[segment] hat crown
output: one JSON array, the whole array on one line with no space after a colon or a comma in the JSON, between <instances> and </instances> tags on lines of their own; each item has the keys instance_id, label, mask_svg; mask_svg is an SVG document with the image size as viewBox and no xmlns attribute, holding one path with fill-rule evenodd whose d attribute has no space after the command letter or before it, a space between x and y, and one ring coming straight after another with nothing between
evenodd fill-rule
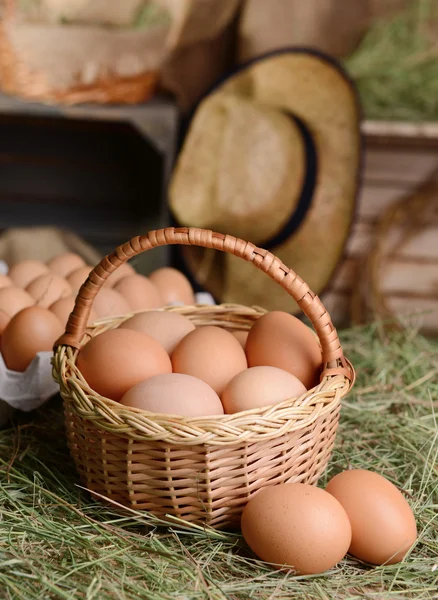
<instances>
[{"instance_id":1,"label":"hat crown","mask_svg":"<svg viewBox=\"0 0 438 600\"><path fill-rule=\"evenodd\" d=\"M171 204L176 217L180 217L198 227L209 227L213 219L217 230L260 243L278 233L295 209L299 198L305 172L305 148L301 133L294 119L285 113L240 96L226 94L221 96L208 98L201 106L194 120L171 186Z\"/></svg>"}]
</instances>

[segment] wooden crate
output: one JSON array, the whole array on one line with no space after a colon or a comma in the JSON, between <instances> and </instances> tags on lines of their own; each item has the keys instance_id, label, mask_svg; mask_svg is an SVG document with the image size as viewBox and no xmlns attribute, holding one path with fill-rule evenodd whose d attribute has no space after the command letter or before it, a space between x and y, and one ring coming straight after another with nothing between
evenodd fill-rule
<instances>
[{"instance_id":1,"label":"wooden crate","mask_svg":"<svg viewBox=\"0 0 438 600\"><path fill-rule=\"evenodd\" d=\"M157 97L147 103L131 106L113 106L81 105L65 107L25 101L0 93L0 231L12 227L39 226L53 226L70 229L103 253L111 252L114 247L133 236L148 230L166 226L169 220L166 201L167 182L173 163L178 134L179 112L174 101L166 97ZM168 249L164 248L141 256L135 263L140 272L146 272L168 263Z\"/></svg>"},{"instance_id":2,"label":"wooden crate","mask_svg":"<svg viewBox=\"0 0 438 600\"><path fill-rule=\"evenodd\" d=\"M390 205L413 192L438 171L438 124L413 125L402 123L386 123L369 121L364 123L363 130L365 141L365 164L362 188L358 200L357 215L345 253L344 259L339 268L329 289L322 298L338 326L350 322L352 291L355 284L363 276L364 262L371 249L376 231L376 224ZM381 288L387 297L390 308L400 314L411 314L421 310L422 314L416 321L424 330L438 332L438 217L421 229L388 263L381 281ZM434 216L438 216L438 194L434 199L436 207ZM396 236L398 231L394 228L390 235Z\"/></svg>"}]
</instances>

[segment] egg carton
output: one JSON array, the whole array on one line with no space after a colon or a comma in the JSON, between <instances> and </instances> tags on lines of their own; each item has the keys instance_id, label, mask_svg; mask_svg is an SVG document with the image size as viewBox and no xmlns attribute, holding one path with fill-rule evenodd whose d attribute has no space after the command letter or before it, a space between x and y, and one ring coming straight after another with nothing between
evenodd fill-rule
<instances>
[{"instance_id":1,"label":"egg carton","mask_svg":"<svg viewBox=\"0 0 438 600\"><path fill-rule=\"evenodd\" d=\"M7 368L0 353L0 427L4 425L9 419L14 410L29 412L39 407L56 394L59 388L52 378L52 368L51 363L52 351L38 353L25 372L12 371ZM215 305L214 299L210 294L203 292L195 295L196 304L202 304ZM0 263L0 272L2 265Z\"/></svg>"}]
</instances>

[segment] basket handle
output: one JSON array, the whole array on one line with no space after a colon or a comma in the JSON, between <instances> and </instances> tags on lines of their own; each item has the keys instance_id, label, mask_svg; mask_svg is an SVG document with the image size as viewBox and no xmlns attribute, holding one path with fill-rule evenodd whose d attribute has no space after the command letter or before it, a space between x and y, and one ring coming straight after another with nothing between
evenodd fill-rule
<instances>
[{"instance_id":1,"label":"basket handle","mask_svg":"<svg viewBox=\"0 0 438 600\"><path fill-rule=\"evenodd\" d=\"M293 270L288 268L270 252L233 236L198 228L181 227L177 228L169 227L148 232L145 236L137 236L116 248L114 252L104 258L90 273L87 279L80 289L76 298L75 306L68 320L65 333L55 342L55 347L63 345L79 349L87 324L93 300L109 276L121 265L134 256L156 247L179 244L198 246L227 252L250 262L277 282L297 303L306 316L311 320L321 344L324 367L321 376L341 374L348 378L350 382L354 382L354 370L349 362L344 356L337 332L327 311L318 297L310 290L308 286Z\"/></svg>"}]
</instances>

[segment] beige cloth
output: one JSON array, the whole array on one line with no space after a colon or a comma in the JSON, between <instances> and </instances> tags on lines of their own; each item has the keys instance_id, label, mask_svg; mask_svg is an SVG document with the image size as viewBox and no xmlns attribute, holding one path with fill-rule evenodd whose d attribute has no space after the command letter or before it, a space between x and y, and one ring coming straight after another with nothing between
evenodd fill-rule
<instances>
[{"instance_id":1,"label":"beige cloth","mask_svg":"<svg viewBox=\"0 0 438 600\"><path fill-rule=\"evenodd\" d=\"M310 46L338 57L348 54L355 48L368 26L371 14L370 0L269 0L246 0L239 25L238 40L238 61L242 62L270 51L289 46Z\"/></svg>"},{"instance_id":2,"label":"beige cloth","mask_svg":"<svg viewBox=\"0 0 438 600\"><path fill-rule=\"evenodd\" d=\"M11 228L5 231L0 234L0 259L6 262L9 266L26 259L33 259L45 262L57 255L62 253L71 251L77 253L85 260L87 264L95 265L100 261L101 255L92 247L71 231L63 230L53 227L33 227L31 228Z\"/></svg>"},{"instance_id":3,"label":"beige cloth","mask_svg":"<svg viewBox=\"0 0 438 600\"><path fill-rule=\"evenodd\" d=\"M173 51L164 64L160 75L161 85L163 89L173 94L177 101L180 108L185 112L189 111L194 105L217 80L224 74L233 63L234 58L232 52L234 41L234 28L232 22L226 26L222 32L209 39L177 48Z\"/></svg>"},{"instance_id":4,"label":"beige cloth","mask_svg":"<svg viewBox=\"0 0 438 600\"><path fill-rule=\"evenodd\" d=\"M369 27L377 19L393 17L397 13L408 7L412 0L245 0L239 25L237 58L240 63L273 50L289 46L310 46L339 58L345 57L354 50Z\"/></svg>"},{"instance_id":5,"label":"beige cloth","mask_svg":"<svg viewBox=\"0 0 438 600\"><path fill-rule=\"evenodd\" d=\"M26 11L20 10L18 0L10 0L7 16L4 20L2 34L8 42L4 44L15 63L33 75L38 75L46 88L59 93L76 87L114 78L136 77L151 71L162 74L163 86L175 94L183 107L188 108L221 73L227 63L223 59L231 45L231 39L225 33L237 13L242 0L151 0L120 2L116 11L116 0L42 0L44 5L36 4ZM132 21L132 15L137 14L139 7L150 3L168 12L168 20L159 18L158 23L138 28L120 26ZM62 17L69 19L67 24L59 24Z\"/></svg>"},{"instance_id":6,"label":"beige cloth","mask_svg":"<svg viewBox=\"0 0 438 600\"><path fill-rule=\"evenodd\" d=\"M58 23L63 20L88 23L107 24L118 26L129 26L134 20L138 12L146 2L142 0L41 0L40 4L41 10L50 22Z\"/></svg>"}]
</instances>

